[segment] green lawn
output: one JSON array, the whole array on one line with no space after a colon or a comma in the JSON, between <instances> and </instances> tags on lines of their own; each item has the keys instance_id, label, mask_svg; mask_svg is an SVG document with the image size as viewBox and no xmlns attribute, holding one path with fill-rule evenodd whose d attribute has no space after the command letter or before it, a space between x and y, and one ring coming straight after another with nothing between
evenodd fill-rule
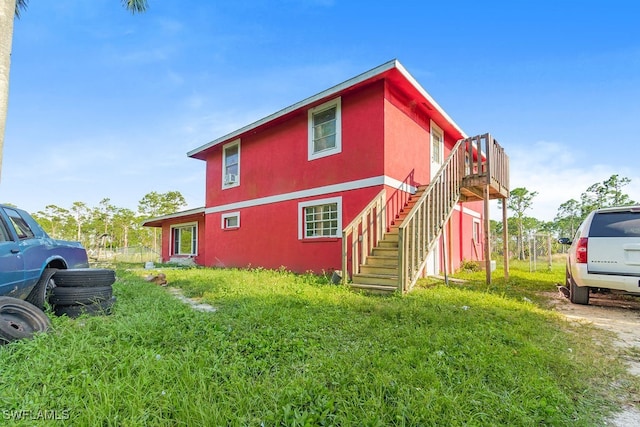
<instances>
[{"instance_id":1,"label":"green lawn","mask_svg":"<svg viewBox=\"0 0 640 427\"><path fill-rule=\"evenodd\" d=\"M180 287L187 296L196 297L217 307L217 312L197 312L162 289L141 279L145 272L119 269L114 291L118 299L111 317L53 318L53 332L0 348L0 418L28 417L12 425L34 425L34 418L59 416L58 425L93 426L213 426L335 425L344 426L486 425L600 425L616 404L615 398L637 387L608 349L608 336L591 328L569 324L537 303L536 289L555 289L553 282L562 275L557 272L539 273L545 277L513 274L508 284L497 277L493 286L482 284L483 273L466 274L471 283L448 286L421 281L418 289L406 296L366 296L329 283L325 278L279 271L195 269L164 270L171 286Z\"/></svg>"}]
</instances>

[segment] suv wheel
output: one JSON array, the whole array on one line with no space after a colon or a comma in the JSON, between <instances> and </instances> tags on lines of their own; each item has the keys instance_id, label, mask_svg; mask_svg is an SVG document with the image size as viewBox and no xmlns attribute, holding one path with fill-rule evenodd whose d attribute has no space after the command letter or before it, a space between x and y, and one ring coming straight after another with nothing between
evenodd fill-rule
<instances>
[{"instance_id":1,"label":"suv wheel","mask_svg":"<svg viewBox=\"0 0 640 427\"><path fill-rule=\"evenodd\" d=\"M568 283L569 291L569 298L571 302L575 304L588 305L589 303L589 297L590 287L581 287L577 286L567 270L566 279Z\"/></svg>"}]
</instances>

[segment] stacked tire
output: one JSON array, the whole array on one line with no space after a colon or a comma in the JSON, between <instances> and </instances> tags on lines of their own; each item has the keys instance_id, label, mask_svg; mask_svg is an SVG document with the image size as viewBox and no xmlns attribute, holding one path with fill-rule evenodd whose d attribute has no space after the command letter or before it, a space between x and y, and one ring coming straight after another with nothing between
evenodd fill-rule
<instances>
[{"instance_id":1,"label":"stacked tire","mask_svg":"<svg viewBox=\"0 0 640 427\"><path fill-rule=\"evenodd\" d=\"M55 314L59 316L65 315L74 318L83 314L94 315L107 315L111 313L111 309L115 301L113 294L112 285L115 281L115 271L108 269L102 269L89 268L85 269L76 269L58 270L53 277L55 286L51 291L49 301L53 308Z\"/></svg>"}]
</instances>

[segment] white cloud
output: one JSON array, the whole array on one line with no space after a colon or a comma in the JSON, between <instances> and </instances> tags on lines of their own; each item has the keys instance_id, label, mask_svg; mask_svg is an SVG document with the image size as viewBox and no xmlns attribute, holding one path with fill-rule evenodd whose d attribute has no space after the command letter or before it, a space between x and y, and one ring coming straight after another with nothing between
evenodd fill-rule
<instances>
[{"instance_id":1,"label":"white cloud","mask_svg":"<svg viewBox=\"0 0 640 427\"><path fill-rule=\"evenodd\" d=\"M622 190L636 201L640 201L640 175L637 170L606 164L598 164L593 153L584 153L574 147L552 142L541 141L529 146L512 147L508 153L510 160L510 188L524 187L531 191L535 191L539 194L533 199L532 208L527 215L546 221L551 221L555 216L560 205L570 199L579 200L582 193L591 185L605 180L614 174L631 179L631 183Z\"/></svg>"}]
</instances>

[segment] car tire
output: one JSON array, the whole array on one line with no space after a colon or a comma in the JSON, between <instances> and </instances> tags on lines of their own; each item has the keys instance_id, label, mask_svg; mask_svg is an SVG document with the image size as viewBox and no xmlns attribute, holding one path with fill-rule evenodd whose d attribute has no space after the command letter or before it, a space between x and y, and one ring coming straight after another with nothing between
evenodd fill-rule
<instances>
[{"instance_id":1,"label":"car tire","mask_svg":"<svg viewBox=\"0 0 640 427\"><path fill-rule=\"evenodd\" d=\"M42 310L47 299L52 290L55 286L55 283L52 278L58 270L53 268L46 268L43 272L37 284L31 291L25 300Z\"/></svg>"},{"instance_id":2,"label":"car tire","mask_svg":"<svg viewBox=\"0 0 640 427\"><path fill-rule=\"evenodd\" d=\"M85 305L108 300L112 297L112 286L101 286L99 287L92 287L88 288L84 287L57 287L53 289L49 302L55 306L62 306Z\"/></svg>"},{"instance_id":3,"label":"car tire","mask_svg":"<svg viewBox=\"0 0 640 427\"><path fill-rule=\"evenodd\" d=\"M115 271L110 269L80 268L82 269L74 269L58 270L54 277L54 281L57 287L74 287L78 288L83 287L88 288L110 286L115 282Z\"/></svg>"},{"instance_id":4,"label":"car tire","mask_svg":"<svg viewBox=\"0 0 640 427\"><path fill-rule=\"evenodd\" d=\"M588 305L589 303L589 297L590 287L580 287L575 284L575 282L567 271L567 280L569 283L569 298L571 302L575 304Z\"/></svg>"},{"instance_id":5,"label":"car tire","mask_svg":"<svg viewBox=\"0 0 640 427\"><path fill-rule=\"evenodd\" d=\"M6 343L25 338L31 338L36 332L46 332L51 325L50 321L44 312L31 303L12 297L0 297L0 343Z\"/></svg>"},{"instance_id":6,"label":"car tire","mask_svg":"<svg viewBox=\"0 0 640 427\"><path fill-rule=\"evenodd\" d=\"M76 318L84 314L92 316L109 315L112 313L112 307L116 299L115 297L111 297L110 299L89 304L84 305L80 304L76 305L60 306L54 306L54 313L58 316L63 316L65 315L71 318Z\"/></svg>"}]
</instances>

